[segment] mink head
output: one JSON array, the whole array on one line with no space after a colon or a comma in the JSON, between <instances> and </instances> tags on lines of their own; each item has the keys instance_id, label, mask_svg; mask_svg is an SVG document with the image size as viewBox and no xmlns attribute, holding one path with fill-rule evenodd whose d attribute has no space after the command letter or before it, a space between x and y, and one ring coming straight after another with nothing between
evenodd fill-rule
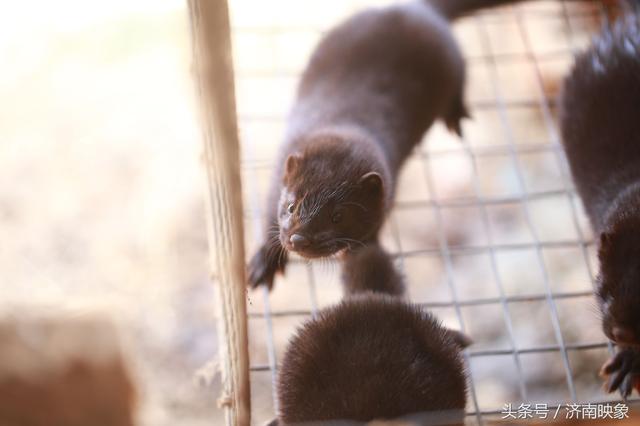
<instances>
[{"instance_id":1,"label":"mink head","mask_svg":"<svg viewBox=\"0 0 640 426\"><path fill-rule=\"evenodd\" d=\"M383 221L385 208L385 180L368 153L360 150L358 146L339 139L324 138L306 149L292 154L286 160L283 181L283 186L278 207L278 221L282 246L307 258L313 258L329 256L345 249L354 248L375 237Z\"/></svg>"},{"instance_id":2,"label":"mink head","mask_svg":"<svg viewBox=\"0 0 640 426\"><path fill-rule=\"evenodd\" d=\"M624 345L640 345L640 220L634 224L624 224L601 234L599 250L600 270L599 277L598 300L603 320L603 331L611 340Z\"/></svg>"}]
</instances>

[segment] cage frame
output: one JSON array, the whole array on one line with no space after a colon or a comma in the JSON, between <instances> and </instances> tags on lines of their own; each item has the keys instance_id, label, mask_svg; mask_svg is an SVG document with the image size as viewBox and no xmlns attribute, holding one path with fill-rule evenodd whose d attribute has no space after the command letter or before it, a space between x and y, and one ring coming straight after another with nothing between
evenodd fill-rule
<instances>
[{"instance_id":1,"label":"cage frame","mask_svg":"<svg viewBox=\"0 0 640 426\"><path fill-rule=\"evenodd\" d=\"M496 108L508 143L483 148L473 147L462 137L463 152L471 159L474 176L474 196L442 201L434 199L422 202L398 202L393 209L411 208L418 205L433 208L436 214L438 248L403 252L401 238L391 216L391 232L400 250L394 254L402 267L402 259L414 255L441 255L445 265L445 274L452 302L421 303L426 308L454 308L462 332L466 329L461 307L495 304L501 307L511 348L502 350L480 350L468 349L463 353L467 364L472 357L512 356L519 376L519 391L522 401L527 399L520 358L523 354L557 352L561 355L570 402L604 403L609 401L578 401L569 358L569 352L605 348L613 354L613 345L609 341L568 344L563 336L556 304L557 300L593 297L593 291L553 292L541 249L553 247L578 247L587 267L593 290L596 284L587 249L595 243L585 236L579 223L579 200L568 172L558 129L553 119L552 101L545 96L540 61L545 56L576 54L577 48L573 39L573 28L565 0L559 0L570 41L570 50L539 54L532 48L525 24L526 16L518 5L507 8L516 20L519 33L525 44L525 54L498 54L492 51L486 27L487 15L482 13L470 18L475 25L486 55L464 58L469 61L484 61L489 65L494 102L471 103L472 110ZM273 318L315 316L319 309L314 271L307 265L311 309L291 309L272 312L269 301L269 290L261 288L264 311L247 313L244 290L240 291L245 276L236 263L235 270L224 278L217 279L222 295L221 313L231 312L228 302L237 307L231 316L244 315L244 321L234 318L232 323L225 322L222 337L228 340L236 331L242 338L234 340L234 344L246 346L235 350L246 353L247 358L235 367L246 368L246 372L230 371L231 376L239 376L249 384L249 374L256 372L270 372L274 407L277 413L278 402L276 394L277 360L275 347ZM225 132L212 137L211 131L205 131L209 186L232 179L234 194L241 194L240 167L253 175L245 184L253 194L246 209L242 209L242 200L234 200L231 210L241 217L243 211L250 211L255 235L260 235L262 206L251 180L256 178L255 171L270 166L253 160L239 160L238 124L251 119L278 120L282 117L236 116L213 119L212 129L220 129L219 121L226 121L235 136ZM496 251L507 249L535 249L537 265L543 273L544 292L523 296L506 296L496 262ZM460 300L456 289L451 256L456 253L489 253L492 272L498 288L499 296ZM539 345L534 348L518 348L510 318L509 307L511 303L543 301L549 306L556 343L549 345ZM530 202L550 196L566 196L570 206L572 219L578 238L574 240L547 242L541 241L531 220ZM496 153L508 155L516 165L521 192L518 196L484 197L477 185L477 157ZM477 206L481 209L482 220L489 239L487 245L462 247L450 246L442 230L443 219L442 212L446 207ZM533 243L498 244L492 241L488 223L487 206L507 203L519 204L533 238ZM543 152L552 154L562 173L562 189L528 192L518 163L520 153ZM497 59L525 59L534 71L535 98L516 102L506 100L498 82ZM516 144L506 110L515 104L535 107L541 110L549 144ZM262 319L266 323L267 364L250 364L247 346L247 318ZM482 425L491 417L501 413L499 409L484 410L479 407L472 373L469 377L469 409L466 415ZM231 160L237 162L223 179L212 174L211 167L222 167L219 159L211 158L226 142L231 146ZM447 152L428 152L422 144L415 152L423 161L425 181L431 195L436 193L429 160ZM199 32L196 24L202 18L205 0L189 0L195 46L207 31ZM201 91L202 98L209 97L224 108L235 112L235 101L232 94L220 97L209 86ZM225 84L232 89L234 75L229 56L215 58L224 63ZM244 268L244 249L242 241L242 223L233 223L233 239L242 249L238 254ZM225 27L228 31L238 30L229 23L227 1L218 0L219 10L226 18ZM214 229L218 219L213 213L220 207L210 195L209 221ZM237 412L227 416L227 424L249 424L241 422L250 418L250 407L248 417L241 417ZM230 37L219 32L224 42L206 49L222 49L229 55ZM220 238L220 234L210 232L211 249L227 247L212 239ZM236 403L249 408L250 398L246 391ZM608 18L601 2L592 1L600 6L600 19L605 26ZM233 262L228 258L225 265L218 259L212 264L219 268L228 268ZM225 394L238 396L233 388L225 386ZM205 99L203 110L210 115L211 105ZM557 408L568 401L556 401L549 408ZM625 0L617 0L624 10L630 6ZM227 411L239 410L234 404L226 404ZM204 19L204 26L216 21ZM250 152L252 141L246 141Z\"/></svg>"}]
</instances>

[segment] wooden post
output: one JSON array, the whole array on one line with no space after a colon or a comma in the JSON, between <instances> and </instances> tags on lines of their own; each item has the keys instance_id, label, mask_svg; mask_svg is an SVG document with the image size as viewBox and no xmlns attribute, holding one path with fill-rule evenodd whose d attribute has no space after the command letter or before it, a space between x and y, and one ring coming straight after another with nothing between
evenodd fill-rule
<instances>
[{"instance_id":1,"label":"wooden post","mask_svg":"<svg viewBox=\"0 0 640 426\"><path fill-rule=\"evenodd\" d=\"M213 272L212 277L217 282L218 322L223 391L218 403L225 409L226 425L250 425L250 386L247 327L245 270L239 147L231 47L231 36L227 0L189 0L189 4L194 54L193 58L201 103L202 121L208 182L208 234Z\"/></svg>"}]
</instances>

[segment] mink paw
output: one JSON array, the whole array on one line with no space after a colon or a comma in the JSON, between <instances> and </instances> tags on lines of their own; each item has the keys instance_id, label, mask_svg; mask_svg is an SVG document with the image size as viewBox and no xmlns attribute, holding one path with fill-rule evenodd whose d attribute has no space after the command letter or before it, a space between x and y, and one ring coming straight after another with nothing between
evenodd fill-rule
<instances>
[{"instance_id":1,"label":"mink paw","mask_svg":"<svg viewBox=\"0 0 640 426\"><path fill-rule=\"evenodd\" d=\"M287 260L287 252L280 246L270 249L266 246L262 246L248 264L248 285L254 289L265 284L270 291L272 289L274 280L276 273L283 273Z\"/></svg>"},{"instance_id":2,"label":"mink paw","mask_svg":"<svg viewBox=\"0 0 640 426\"><path fill-rule=\"evenodd\" d=\"M604 377L608 377L605 387L606 391L610 393L619 390L625 400L632 392L634 388L640 393L640 349L627 347L621 347L617 354L607 361L603 366L600 373Z\"/></svg>"}]
</instances>

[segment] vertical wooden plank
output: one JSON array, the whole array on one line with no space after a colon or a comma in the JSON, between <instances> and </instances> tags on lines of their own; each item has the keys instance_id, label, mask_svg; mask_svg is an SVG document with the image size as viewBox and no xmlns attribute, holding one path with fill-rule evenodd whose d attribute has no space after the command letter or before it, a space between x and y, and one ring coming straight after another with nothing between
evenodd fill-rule
<instances>
[{"instance_id":1,"label":"vertical wooden plank","mask_svg":"<svg viewBox=\"0 0 640 426\"><path fill-rule=\"evenodd\" d=\"M202 122L208 183L208 233L214 282L216 281L218 308L219 340L223 387L223 393L218 402L225 409L226 425L250 425L250 390L247 331L245 269L239 146L231 49L231 39L228 4L226 0L189 0L192 35L194 51L194 69L196 73L201 104Z\"/></svg>"}]
</instances>

